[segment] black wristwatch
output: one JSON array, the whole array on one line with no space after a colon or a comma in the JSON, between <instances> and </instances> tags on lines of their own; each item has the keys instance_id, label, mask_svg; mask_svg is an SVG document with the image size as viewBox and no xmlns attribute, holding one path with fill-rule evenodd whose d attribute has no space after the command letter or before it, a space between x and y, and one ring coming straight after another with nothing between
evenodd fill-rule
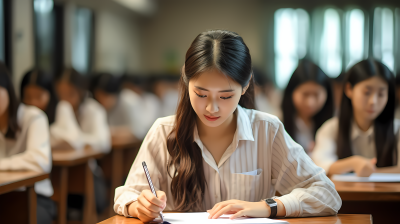
<instances>
[{"instance_id":1,"label":"black wristwatch","mask_svg":"<svg viewBox=\"0 0 400 224\"><path fill-rule=\"evenodd\" d=\"M268 198L270 199L264 199L264 200L269 206L271 210L271 213L269 218L275 218L277 214L277 203L274 199Z\"/></svg>"}]
</instances>

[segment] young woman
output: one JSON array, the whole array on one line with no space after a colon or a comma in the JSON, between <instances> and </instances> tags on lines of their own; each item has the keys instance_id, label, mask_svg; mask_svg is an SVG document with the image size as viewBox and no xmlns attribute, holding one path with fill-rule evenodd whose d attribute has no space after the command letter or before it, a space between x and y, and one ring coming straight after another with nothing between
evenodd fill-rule
<instances>
[{"instance_id":1,"label":"young woman","mask_svg":"<svg viewBox=\"0 0 400 224\"><path fill-rule=\"evenodd\" d=\"M40 110L35 107L20 104L17 98L8 72L4 64L0 62L0 171L29 170L48 173L51 171L52 161L51 150L49 140L49 125L45 114ZM53 194L53 189L50 180L46 179L35 184L35 190L37 194L37 223L50 224L55 217L56 213L56 209L54 203L50 198Z\"/></svg>"},{"instance_id":2,"label":"young woman","mask_svg":"<svg viewBox=\"0 0 400 224\"><path fill-rule=\"evenodd\" d=\"M220 30L212 30L198 35L187 52L180 82L181 93L177 114L169 117L158 119L147 134L131 170L125 185L116 189L114 209L120 215L137 217L143 221L148 221L158 217L158 212L163 210L184 211L208 211L211 218L217 218L223 214L234 213L232 219L243 216L259 217L290 216L319 216L336 214L341 205L341 200L332 183L326 176L321 168L317 167L305 153L303 149L288 136L281 122L274 116L254 110L254 102L251 57L248 49L240 36L232 32ZM151 192L141 165L142 161L146 162L158 196L154 197ZM270 198L277 203L277 213L271 213L276 207L271 210L269 204L262 200ZM279 191L283 196L274 198L275 190Z\"/></svg>"},{"instance_id":3,"label":"young woman","mask_svg":"<svg viewBox=\"0 0 400 224\"><path fill-rule=\"evenodd\" d=\"M89 145L94 149L105 153L109 152L111 146L110 133L107 121L106 112L102 106L92 98L87 97L87 90L86 81L83 76L73 69L66 69L58 79L56 83L56 91L60 100L68 102L72 107L73 113L74 111L73 123L78 124L79 134L77 140L82 142L85 145Z\"/></svg>"},{"instance_id":4,"label":"young woman","mask_svg":"<svg viewBox=\"0 0 400 224\"><path fill-rule=\"evenodd\" d=\"M394 76L386 66L380 62L372 59L360 61L347 72L339 116L329 120L317 131L315 152L313 154L313 159L316 164L325 169L328 175L347 173L353 171L359 176L368 176L374 172L400 172L398 165L398 147L398 138L400 125L399 121L394 119L395 97L395 91Z\"/></svg>"},{"instance_id":5,"label":"young woman","mask_svg":"<svg viewBox=\"0 0 400 224\"><path fill-rule=\"evenodd\" d=\"M286 130L289 135L306 150L307 154L311 155L315 144L315 134L319 127L327 120L333 116L334 110L333 94L332 94L330 81L328 77L318 66L311 62L306 60L301 60L298 66L291 77L285 90L282 103L283 121Z\"/></svg>"},{"instance_id":6,"label":"young woman","mask_svg":"<svg viewBox=\"0 0 400 224\"><path fill-rule=\"evenodd\" d=\"M142 111L142 106L140 102L139 96L131 91L120 89L121 82L120 78L107 73L99 73L92 79L91 90L95 99L106 109L108 121L113 138L129 138L133 136L139 139L143 139L147 132L146 127L143 126L142 118L146 111Z\"/></svg>"},{"instance_id":7,"label":"young woman","mask_svg":"<svg viewBox=\"0 0 400 224\"><path fill-rule=\"evenodd\" d=\"M80 130L78 122L76 121L74 112L70 104L65 101L59 101L55 93L53 85L54 85L52 77L41 70L35 69L27 72L23 78L21 83L20 90L22 102L25 104L35 106L45 112L48 118L50 129L51 144L52 148L63 147L72 147L79 150L83 148L84 144L80 136Z\"/></svg>"}]
</instances>

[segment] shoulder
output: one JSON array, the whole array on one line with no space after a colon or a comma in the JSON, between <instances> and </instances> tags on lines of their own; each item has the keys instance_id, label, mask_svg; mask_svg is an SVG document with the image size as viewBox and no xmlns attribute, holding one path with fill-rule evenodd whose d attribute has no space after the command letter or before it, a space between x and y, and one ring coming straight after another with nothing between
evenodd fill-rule
<instances>
[{"instance_id":1,"label":"shoulder","mask_svg":"<svg viewBox=\"0 0 400 224\"><path fill-rule=\"evenodd\" d=\"M321 134L325 135L335 136L338 130L339 125L339 121L338 117L334 117L329 119L325 122L323 124L317 131L317 135Z\"/></svg>"},{"instance_id":2,"label":"shoulder","mask_svg":"<svg viewBox=\"0 0 400 224\"><path fill-rule=\"evenodd\" d=\"M157 127L166 128L172 128L174 126L176 115L172 115L170 116L159 118L156 120L153 126Z\"/></svg>"},{"instance_id":3,"label":"shoulder","mask_svg":"<svg viewBox=\"0 0 400 224\"><path fill-rule=\"evenodd\" d=\"M18 109L18 121L19 125L23 127L23 126L32 122L35 120L43 120L47 121L46 123L48 123L46 115L43 111L38 108L34 106L29 106L21 103Z\"/></svg>"},{"instance_id":4,"label":"shoulder","mask_svg":"<svg viewBox=\"0 0 400 224\"><path fill-rule=\"evenodd\" d=\"M99 103L95 100L91 98L86 98L82 104L81 107L84 113L85 112L95 113L98 112L105 112L105 110L100 103Z\"/></svg>"},{"instance_id":5,"label":"shoulder","mask_svg":"<svg viewBox=\"0 0 400 224\"><path fill-rule=\"evenodd\" d=\"M71 110L72 112L73 110L73 109L71 105L71 104L66 101L59 101L57 105L56 110L67 111Z\"/></svg>"}]
</instances>

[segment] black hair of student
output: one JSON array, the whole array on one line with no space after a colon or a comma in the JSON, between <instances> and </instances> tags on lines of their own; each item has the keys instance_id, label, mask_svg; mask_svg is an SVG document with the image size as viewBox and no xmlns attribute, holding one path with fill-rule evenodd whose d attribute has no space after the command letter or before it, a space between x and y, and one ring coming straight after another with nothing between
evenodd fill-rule
<instances>
[{"instance_id":1,"label":"black hair of student","mask_svg":"<svg viewBox=\"0 0 400 224\"><path fill-rule=\"evenodd\" d=\"M121 84L121 77L118 77L113 75L109 73L99 73L94 75L91 79L90 84L90 90L94 95L94 91L99 90L101 90L107 93L112 94L117 94L120 92Z\"/></svg>"},{"instance_id":2,"label":"black hair of student","mask_svg":"<svg viewBox=\"0 0 400 224\"><path fill-rule=\"evenodd\" d=\"M222 30L212 30L199 34L193 41L186 54L185 60L179 84L180 90L180 97L173 129L168 137L167 146L170 155L170 159L167 166L167 170L172 179L171 186L171 190L177 211L201 211L206 187L206 180L203 167L203 160L201 150L194 141L194 131L197 116L190 102L188 87L190 80L205 72L216 69L238 83L244 88L249 85L245 94L241 96L239 103L240 106L250 109L254 109L254 94L252 74L252 66L250 52L243 40L239 35L233 32ZM171 175L170 171L174 166L175 170Z\"/></svg>"},{"instance_id":3,"label":"black hair of student","mask_svg":"<svg viewBox=\"0 0 400 224\"><path fill-rule=\"evenodd\" d=\"M396 75L395 79L396 87L400 87L400 72Z\"/></svg>"},{"instance_id":4,"label":"black hair of student","mask_svg":"<svg viewBox=\"0 0 400 224\"><path fill-rule=\"evenodd\" d=\"M7 132L4 137L11 139L15 139L16 135L16 134L20 129L19 124L18 126L17 114L20 102L19 101L16 95L14 88L9 71L4 63L0 61L0 87L2 87L6 89L8 94L9 99L9 103L7 111L8 111L8 127Z\"/></svg>"},{"instance_id":5,"label":"black hair of student","mask_svg":"<svg viewBox=\"0 0 400 224\"><path fill-rule=\"evenodd\" d=\"M24 76L21 83L20 90L20 96L23 102L24 93L26 85L34 85L39 87L49 92L50 98L49 102L46 108L45 112L48 118L49 124L50 124L54 123L56 114L56 110L58 102L59 102L56 94L54 88L54 84L52 76L42 70L38 69L35 69L28 71Z\"/></svg>"},{"instance_id":6,"label":"black hair of student","mask_svg":"<svg viewBox=\"0 0 400 224\"><path fill-rule=\"evenodd\" d=\"M85 99L86 94L89 86L88 85L88 79L81 74L79 72L72 68L67 68L63 70L63 72L59 76L56 81L56 82L65 81L69 83L78 89L81 100L80 102L82 103Z\"/></svg>"},{"instance_id":7,"label":"black hair of student","mask_svg":"<svg viewBox=\"0 0 400 224\"><path fill-rule=\"evenodd\" d=\"M293 102L293 91L301 85L307 82L314 82L322 86L326 90L327 94L327 98L325 103L321 110L316 114L312 118L314 125L313 135L315 136L316 131L319 129L324 122L332 117L334 113L334 104L331 83L329 78L317 65L312 62L304 59L300 60L298 66L293 73L284 92L284 94L281 107L283 112L283 121L286 131L294 140L296 131L295 120L296 109Z\"/></svg>"},{"instance_id":8,"label":"black hair of student","mask_svg":"<svg viewBox=\"0 0 400 224\"><path fill-rule=\"evenodd\" d=\"M374 124L375 143L377 159L376 167L383 167L392 166L397 164L397 149L396 138L394 132L394 121L395 99L395 86L394 77L391 71L382 63L374 59L368 59L359 62L349 69L346 75L345 82L345 86L348 82L353 88L358 83L373 77L381 77L388 85L388 101L382 113L375 119ZM339 159L347 158L353 155L350 138L351 130L351 125L353 117L353 108L350 100L343 91L340 111L339 116L339 124L337 144L337 154Z\"/></svg>"}]
</instances>

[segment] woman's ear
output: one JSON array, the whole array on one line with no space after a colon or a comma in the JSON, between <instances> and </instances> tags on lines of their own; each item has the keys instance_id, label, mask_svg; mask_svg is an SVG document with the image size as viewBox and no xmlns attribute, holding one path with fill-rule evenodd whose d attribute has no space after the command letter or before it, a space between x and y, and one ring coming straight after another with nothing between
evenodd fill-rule
<instances>
[{"instance_id":1,"label":"woman's ear","mask_svg":"<svg viewBox=\"0 0 400 224\"><path fill-rule=\"evenodd\" d=\"M241 96L242 95L244 95L249 87L250 83L249 81L249 84L243 88Z\"/></svg>"},{"instance_id":2,"label":"woman's ear","mask_svg":"<svg viewBox=\"0 0 400 224\"><path fill-rule=\"evenodd\" d=\"M347 82L345 86L344 91L345 95L350 99L352 99L353 88L349 82Z\"/></svg>"}]
</instances>

